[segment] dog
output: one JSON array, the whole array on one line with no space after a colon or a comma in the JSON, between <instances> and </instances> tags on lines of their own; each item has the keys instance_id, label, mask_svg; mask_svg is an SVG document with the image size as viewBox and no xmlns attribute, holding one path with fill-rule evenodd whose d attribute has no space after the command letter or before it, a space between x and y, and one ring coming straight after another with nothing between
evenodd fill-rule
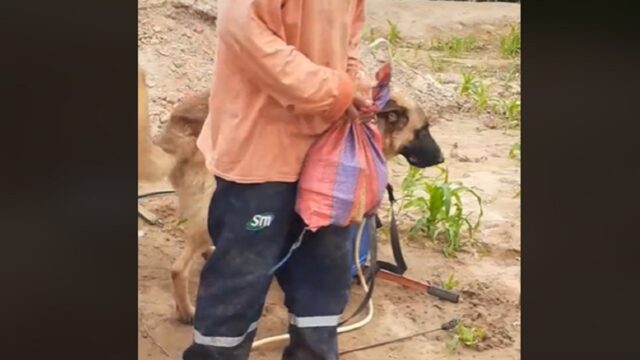
<instances>
[{"instance_id":1,"label":"dog","mask_svg":"<svg viewBox=\"0 0 640 360\"><path fill-rule=\"evenodd\" d=\"M173 164L168 172L169 180L178 195L180 217L184 222L185 248L172 266L171 272L177 313L180 321L187 324L192 324L195 311L188 294L188 276L194 260L199 253L206 261L214 250L208 231L207 220L209 203L216 186L214 178L205 167L204 157L196 146L196 141L208 113L209 92L205 91L185 98L177 104L170 115L168 123L157 144L165 153L173 157ZM421 168L437 165L445 161L440 148L429 132L430 120L419 105L408 98L394 93L384 109L376 115L376 121L383 138L383 153L388 160L399 154L405 157L411 165ZM163 163L146 158L144 164ZM146 148L146 154L153 157L156 153ZM153 173L159 174L162 169Z\"/></svg>"}]
</instances>

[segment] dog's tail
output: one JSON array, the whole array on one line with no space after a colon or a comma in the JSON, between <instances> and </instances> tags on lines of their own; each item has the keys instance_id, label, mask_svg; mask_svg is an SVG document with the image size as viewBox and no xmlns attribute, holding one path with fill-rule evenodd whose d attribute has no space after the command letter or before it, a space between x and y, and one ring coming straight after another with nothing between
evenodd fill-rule
<instances>
[{"instance_id":1,"label":"dog's tail","mask_svg":"<svg viewBox=\"0 0 640 360\"><path fill-rule=\"evenodd\" d=\"M150 130L148 110L148 95L144 71L138 66L138 180L151 182L160 180L168 175L174 163L174 158L153 143Z\"/></svg>"}]
</instances>

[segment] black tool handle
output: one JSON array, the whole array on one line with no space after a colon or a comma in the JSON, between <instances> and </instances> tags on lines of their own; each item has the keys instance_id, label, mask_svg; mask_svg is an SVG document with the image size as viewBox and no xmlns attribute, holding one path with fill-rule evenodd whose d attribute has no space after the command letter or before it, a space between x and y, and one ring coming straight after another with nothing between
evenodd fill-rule
<instances>
[{"instance_id":1,"label":"black tool handle","mask_svg":"<svg viewBox=\"0 0 640 360\"><path fill-rule=\"evenodd\" d=\"M459 299L459 294L454 293L447 290L429 285L427 288L427 293L434 296L438 297L439 299L448 301L454 303L458 303Z\"/></svg>"}]
</instances>

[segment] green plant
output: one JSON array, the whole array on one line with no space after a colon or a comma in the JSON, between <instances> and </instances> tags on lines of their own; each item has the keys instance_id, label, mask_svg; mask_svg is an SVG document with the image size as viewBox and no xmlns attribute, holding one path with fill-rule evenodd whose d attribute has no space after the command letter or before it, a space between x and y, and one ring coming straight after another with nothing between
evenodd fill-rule
<instances>
[{"instance_id":1,"label":"green plant","mask_svg":"<svg viewBox=\"0 0 640 360\"><path fill-rule=\"evenodd\" d=\"M521 157L521 144L522 143L518 142L512 145L509 152L509 158L519 161L520 161Z\"/></svg>"},{"instance_id":2,"label":"green plant","mask_svg":"<svg viewBox=\"0 0 640 360\"><path fill-rule=\"evenodd\" d=\"M497 112L504 116L506 119L508 128L512 129L520 127L521 113L521 104L519 100L515 99L509 99L507 100L502 100L498 101L497 106Z\"/></svg>"},{"instance_id":3,"label":"green plant","mask_svg":"<svg viewBox=\"0 0 640 360\"><path fill-rule=\"evenodd\" d=\"M461 55L461 54L475 50L479 46L477 46L475 38L471 36L467 36L463 37L453 37L444 41L440 40L435 40L432 45L432 48L436 50L446 51L448 55L453 57Z\"/></svg>"},{"instance_id":4,"label":"green plant","mask_svg":"<svg viewBox=\"0 0 640 360\"><path fill-rule=\"evenodd\" d=\"M489 88L485 83L481 81L477 81L472 85L470 89L469 94L475 103L477 108L481 111L485 111L488 107L490 103L489 92Z\"/></svg>"},{"instance_id":5,"label":"green plant","mask_svg":"<svg viewBox=\"0 0 640 360\"><path fill-rule=\"evenodd\" d=\"M489 87L488 85L478 78L476 72L462 72L463 80L459 90L461 95L469 96L474 102L478 110L484 111L495 101L490 98Z\"/></svg>"},{"instance_id":6,"label":"green plant","mask_svg":"<svg viewBox=\"0 0 640 360\"><path fill-rule=\"evenodd\" d=\"M386 20L389 26L387 36L387 41L392 45L397 45L401 39L400 31L399 30L396 24L390 21L390 20Z\"/></svg>"},{"instance_id":7,"label":"green plant","mask_svg":"<svg viewBox=\"0 0 640 360\"><path fill-rule=\"evenodd\" d=\"M461 95L465 95L469 93L471 91L472 87L476 85L477 81L475 74L471 71L469 72L462 72L463 80L459 91Z\"/></svg>"},{"instance_id":8,"label":"green plant","mask_svg":"<svg viewBox=\"0 0 640 360\"><path fill-rule=\"evenodd\" d=\"M447 241L442 250L446 256L454 256L461 249L461 231L466 228L469 239L473 239L474 232L478 229L483 212L482 200L478 194L469 188L457 182L450 182L447 168L438 168L441 172L432 182L425 177L420 169L411 167L401 186L402 190L402 197L400 205L400 211L412 209L418 210L420 215L418 219L411 229L411 235L423 235L433 240L438 240L441 236ZM479 207L479 213L473 225L470 220L470 215L463 212L462 194L469 193L477 200Z\"/></svg>"},{"instance_id":9,"label":"green plant","mask_svg":"<svg viewBox=\"0 0 640 360\"><path fill-rule=\"evenodd\" d=\"M505 35L501 37L500 42L500 50L503 55L509 57L515 57L520 55L521 49L521 39L519 26L512 25L509 32Z\"/></svg>"},{"instance_id":10,"label":"green plant","mask_svg":"<svg viewBox=\"0 0 640 360\"><path fill-rule=\"evenodd\" d=\"M458 324L455 329L455 332L452 338L448 343L448 347L451 352L455 350L460 343L468 347L472 347L476 345L482 341L485 337L485 333L483 329L475 327L467 327L462 324Z\"/></svg>"},{"instance_id":11,"label":"green plant","mask_svg":"<svg viewBox=\"0 0 640 360\"><path fill-rule=\"evenodd\" d=\"M506 72L505 82L509 82L515 79L517 77L515 76L519 74L519 64L515 60L510 62L507 73Z\"/></svg>"},{"instance_id":12,"label":"green plant","mask_svg":"<svg viewBox=\"0 0 640 360\"><path fill-rule=\"evenodd\" d=\"M401 185L401 193L400 203L399 207L400 211L407 209L406 202L414 198L414 192L423 185L422 184L427 181L421 169L413 166L409 166L409 170L403 179Z\"/></svg>"},{"instance_id":13,"label":"green plant","mask_svg":"<svg viewBox=\"0 0 640 360\"><path fill-rule=\"evenodd\" d=\"M452 290L456 288L459 284L458 280L455 279L453 274L451 274L443 284L444 289L447 290Z\"/></svg>"}]
</instances>

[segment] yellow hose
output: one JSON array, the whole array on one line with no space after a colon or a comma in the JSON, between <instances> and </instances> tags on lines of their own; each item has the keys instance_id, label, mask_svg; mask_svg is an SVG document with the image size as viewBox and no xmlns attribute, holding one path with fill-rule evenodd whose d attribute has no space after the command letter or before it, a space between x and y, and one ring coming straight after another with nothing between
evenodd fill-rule
<instances>
[{"instance_id":1,"label":"yellow hose","mask_svg":"<svg viewBox=\"0 0 640 360\"><path fill-rule=\"evenodd\" d=\"M355 242L354 259L359 280L365 294L369 291L361 266L359 256L359 250L364 227L366 225L366 221L362 221L358 229ZM374 311L372 299L370 299L368 303L368 312L366 317L359 322L349 325L338 327L337 332L339 334L355 330L363 327L372 320ZM287 340L289 339L289 334L282 334L275 336L269 337L255 341L252 345L252 350L260 346L271 343Z\"/></svg>"}]
</instances>

